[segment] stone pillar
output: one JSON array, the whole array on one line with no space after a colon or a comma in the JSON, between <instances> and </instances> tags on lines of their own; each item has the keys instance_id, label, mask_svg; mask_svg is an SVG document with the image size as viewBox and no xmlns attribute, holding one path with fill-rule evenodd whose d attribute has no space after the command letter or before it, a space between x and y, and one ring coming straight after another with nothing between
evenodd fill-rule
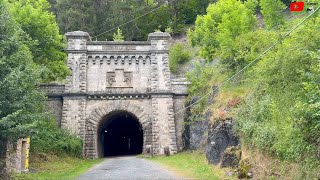
<instances>
[{"instance_id":1,"label":"stone pillar","mask_svg":"<svg viewBox=\"0 0 320 180\"><path fill-rule=\"evenodd\" d=\"M175 96L174 99L174 111L175 113L179 112L178 114L175 114L175 122L176 130L177 144L177 148L178 152L182 152L185 146L185 145L183 137L183 133L185 132L185 126L184 121L186 117L186 110L184 110L186 107L186 103L187 101L186 96ZM183 110L184 111L180 112L181 110Z\"/></svg>"},{"instance_id":2,"label":"stone pillar","mask_svg":"<svg viewBox=\"0 0 320 180\"><path fill-rule=\"evenodd\" d=\"M67 53L68 51L68 59L67 64L71 72L71 74L67 77L66 81L65 90L65 94L70 95L64 97L63 102L62 119L61 123L61 127L69 130L80 137L84 138L85 132L86 102L86 98L85 94L87 90L87 56L86 58L87 49L86 42L92 40L87 32L77 31L65 33L68 41ZM77 95L77 97L73 97L72 95Z\"/></svg>"},{"instance_id":3,"label":"stone pillar","mask_svg":"<svg viewBox=\"0 0 320 180\"><path fill-rule=\"evenodd\" d=\"M153 146L153 152L156 154L164 154L164 149L169 148L170 153L177 153L177 146L176 139L174 118L173 103L173 97L170 92L171 92L171 87L170 72L168 62L168 41L171 36L167 33L156 32L149 34L148 40L151 44L151 86L152 110L153 118L152 122Z\"/></svg>"},{"instance_id":4,"label":"stone pillar","mask_svg":"<svg viewBox=\"0 0 320 180\"><path fill-rule=\"evenodd\" d=\"M185 142L183 137L185 132L185 127L184 123L186 118L187 118L187 112L185 108L187 107L187 88L189 83L186 78L177 78L175 79L171 79L172 87L172 91L175 95L174 96L174 112L176 113L174 119L175 117L176 132L177 142L177 146L178 152L182 151L185 147Z\"/></svg>"},{"instance_id":5,"label":"stone pillar","mask_svg":"<svg viewBox=\"0 0 320 180\"><path fill-rule=\"evenodd\" d=\"M9 173L14 172L18 173L27 172L29 171L29 156L30 142L30 138L21 138L19 139L18 140L16 145L15 145L11 142L9 142L7 143L5 148L6 152L5 161L5 171ZM4 146L4 144L1 145ZM1 176L1 171L0 174Z\"/></svg>"},{"instance_id":6,"label":"stone pillar","mask_svg":"<svg viewBox=\"0 0 320 180\"><path fill-rule=\"evenodd\" d=\"M66 83L65 92L70 93L85 93L87 88L86 86L87 82L86 79L87 59L86 55L87 51L86 41L90 41L90 37L88 33L80 31L76 31L74 32L70 32L66 33L66 36L68 40L68 45L67 49L68 55L68 59L67 63L69 68L71 72L70 76L67 77Z\"/></svg>"}]
</instances>

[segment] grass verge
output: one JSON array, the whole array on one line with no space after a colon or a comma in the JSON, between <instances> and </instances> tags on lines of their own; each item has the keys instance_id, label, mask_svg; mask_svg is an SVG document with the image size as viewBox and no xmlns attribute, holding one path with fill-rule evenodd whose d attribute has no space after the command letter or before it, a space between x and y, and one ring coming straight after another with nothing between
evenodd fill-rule
<instances>
[{"instance_id":1,"label":"grass verge","mask_svg":"<svg viewBox=\"0 0 320 180\"><path fill-rule=\"evenodd\" d=\"M208 164L208 163L205 157L204 153L196 151L192 152L187 151L189 152L185 152L179 153L171 156L165 157L167 156L161 156L149 158L146 159L156 162L157 162L165 166L169 169L184 177L194 179L208 180L235 179L234 177L226 177L226 171L230 170L225 168L223 169L222 169L217 166L212 165Z\"/></svg>"},{"instance_id":2,"label":"grass verge","mask_svg":"<svg viewBox=\"0 0 320 180\"><path fill-rule=\"evenodd\" d=\"M37 155L32 157L30 167L30 173L26 174L22 174L14 175L13 179L22 180L31 180L35 179L40 180L66 180L73 179L79 176L84 173L95 164L103 161L102 159L92 160L82 159L71 157L60 157L44 155Z\"/></svg>"}]
</instances>

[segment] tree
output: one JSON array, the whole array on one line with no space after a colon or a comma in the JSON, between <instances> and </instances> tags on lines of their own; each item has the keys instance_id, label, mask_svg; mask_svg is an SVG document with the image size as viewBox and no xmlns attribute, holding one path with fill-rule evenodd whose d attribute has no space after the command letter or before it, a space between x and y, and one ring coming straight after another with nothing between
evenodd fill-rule
<instances>
[{"instance_id":1,"label":"tree","mask_svg":"<svg viewBox=\"0 0 320 180\"><path fill-rule=\"evenodd\" d=\"M19 137L27 136L35 122L43 118L44 106L44 96L36 89L40 79L40 72L38 67L32 60L32 54L25 42L26 38L15 21L13 19L8 9L8 3L4 0L0 0L0 66L0 141L15 140Z\"/></svg>"},{"instance_id":2,"label":"tree","mask_svg":"<svg viewBox=\"0 0 320 180\"><path fill-rule=\"evenodd\" d=\"M71 31L82 30L90 33L94 32L94 29L96 25L96 19L97 17L95 13L95 9L94 2L96 1L88 0L57 0L56 8L54 9L57 9L57 19L62 32L65 33ZM102 8L104 7L99 7Z\"/></svg>"},{"instance_id":3,"label":"tree","mask_svg":"<svg viewBox=\"0 0 320 180\"><path fill-rule=\"evenodd\" d=\"M260 3L261 11L263 15L265 22L267 28L269 29L274 28L278 28L284 24L284 17L282 12L286 7L286 6L282 1L278 0L261 0Z\"/></svg>"},{"instance_id":4,"label":"tree","mask_svg":"<svg viewBox=\"0 0 320 180\"><path fill-rule=\"evenodd\" d=\"M173 1L171 6L169 7L171 12L171 20L173 24L172 27L173 28L175 33L179 32L185 25L186 24L192 24L196 21L197 15L202 15L206 13L206 10L209 4L217 2L217 0L176 0L174 1Z\"/></svg>"},{"instance_id":5,"label":"tree","mask_svg":"<svg viewBox=\"0 0 320 180\"><path fill-rule=\"evenodd\" d=\"M256 25L256 19L252 9L248 8L245 4L240 1L234 0L228 0L224 1L218 1L217 3L209 5L207 10L207 14L202 16L198 16L196 21L194 30L189 31L188 36L192 44L193 45L197 45L201 47L201 51L200 52L201 56L205 58L210 61L216 56L220 57L222 62L226 64L231 63L233 54L232 49L235 38L240 35L244 33L249 32L255 29Z\"/></svg>"},{"instance_id":6,"label":"tree","mask_svg":"<svg viewBox=\"0 0 320 180\"><path fill-rule=\"evenodd\" d=\"M266 47L270 47L276 40L279 36L277 31L274 31L262 29L257 29L257 30L239 35L236 39L235 39L233 48L234 56L232 63L229 67L233 69L241 69L244 67L256 58L261 52L265 51Z\"/></svg>"},{"instance_id":7,"label":"tree","mask_svg":"<svg viewBox=\"0 0 320 180\"><path fill-rule=\"evenodd\" d=\"M237 114L238 131L244 142L264 151L275 155L281 159L301 162L307 158L312 158L317 156L317 149L320 143L320 123L319 119L320 105L319 60L320 54L319 50L320 46L320 15L314 15L318 17L312 17L294 32L284 39L270 52L264 55L249 73L251 89L255 92L249 96ZM264 33L264 39L258 36L261 32L251 33L249 40L258 37L264 44L269 40L265 38L273 39L277 36L266 36L270 33ZM254 45L249 46L247 55L243 56L250 59L251 55L257 56L257 52L252 50L262 49L257 44L251 43ZM282 33L279 29L276 34ZM243 81L249 81L249 77L247 79ZM243 41L247 40L243 37ZM266 48L271 46L269 44ZM250 35L248 34L247 39ZM248 46L248 44L243 45Z\"/></svg>"},{"instance_id":8,"label":"tree","mask_svg":"<svg viewBox=\"0 0 320 180\"><path fill-rule=\"evenodd\" d=\"M179 43L175 44L177 45L171 47L169 51L169 65L171 72L176 73L178 72L178 68L180 68L182 64L183 64L190 60L191 58L189 51L185 50L183 44Z\"/></svg>"},{"instance_id":9,"label":"tree","mask_svg":"<svg viewBox=\"0 0 320 180\"><path fill-rule=\"evenodd\" d=\"M183 27L187 18L189 23L191 23L190 19L194 19L196 16L195 12L191 15L187 14L193 10L178 13L184 8L186 3L193 0L182 0L174 1L169 3L165 0L136 0L132 1L126 0L119 1L115 0L83 0L79 1L75 0L57 0L54 10L57 14L58 19L58 23L63 33L70 31L79 30L86 31L91 35L97 39L104 40L113 38L113 34L116 30L112 31L108 31L120 25L126 40L145 40L149 33L160 26L162 31L169 27L173 28L174 33ZM188 8L193 8L197 9L196 7L192 7L193 4L188 3Z\"/></svg>"},{"instance_id":10,"label":"tree","mask_svg":"<svg viewBox=\"0 0 320 180\"><path fill-rule=\"evenodd\" d=\"M16 0L12 1L10 0L10 9L15 21L19 24L22 29L28 36L30 41L26 44L32 52L33 60L37 64L42 66L45 70L42 74L42 80L45 81L59 80L65 79L69 72L65 62L66 62L66 53L64 52L65 46L62 37L59 33L59 28L55 20L55 16L49 12L49 3L45 0Z\"/></svg>"},{"instance_id":11,"label":"tree","mask_svg":"<svg viewBox=\"0 0 320 180\"><path fill-rule=\"evenodd\" d=\"M145 40L149 33L160 26L162 31L169 27L173 29L173 35L181 32L186 24L193 24L197 16L204 14L208 4L216 2L218 0L176 0L172 1L162 0L83 0L49 0L52 6L51 10L57 15L57 20L63 34L69 31L81 30L88 32L91 36L101 40L112 39L114 31L107 31L122 24L121 28L127 40ZM133 20L138 17L138 19Z\"/></svg>"}]
</instances>

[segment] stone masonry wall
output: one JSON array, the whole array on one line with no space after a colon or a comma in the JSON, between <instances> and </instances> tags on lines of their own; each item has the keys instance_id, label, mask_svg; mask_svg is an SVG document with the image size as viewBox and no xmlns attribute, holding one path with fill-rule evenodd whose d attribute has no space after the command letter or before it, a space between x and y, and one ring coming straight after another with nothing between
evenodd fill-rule
<instances>
[{"instance_id":1,"label":"stone masonry wall","mask_svg":"<svg viewBox=\"0 0 320 180\"><path fill-rule=\"evenodd\" d=\"M183 149L182 137L184 114L174 115L177 110L184 108L184 104L186 95L186 80L175 80L171 79L168 61L168 42L170 35L166 33L153 33L149 34L148 41L142 42L124 42L92 41L88 33L79 31L66 33L68 40L68 66L72 73L67 77L65 86L62 92L56 94L47 92L49 98L48 105L56 110L55 114L61 113L61 127L67 129L73 133L84 139L84 156L91 158L96 158L100 156L99 151L99 145L97 132L100 124L111 113L115 111L125 111L131 113L138 118L143 128L144 134L144 153L147 147L152 147L155 154L164 154L164 149L169 147L170 153L175 153ZM57 106L62 105L61 111ZM56 100L60 98L61 102Z\"/></svg>"},{"instance_id":2,"label":"stone masonry wall","mask_svg":"<svg viewBox=\"0 0 320 180\"><path fill-rule=\"evenodd\" d=\"M46 108L47 112L50 112L56 120L57 125L60 127L61 127L62 111L63 102L62 98L51 98L47 100L46 104Z\"/></svg>"},{"instance_id":3,"label":"stone masonry wall","mask_svg":"<svg viewBox=\"0 0 320 180\"><path fill-rule=\"evenodd\" d=\"M175 125L177 144L177 150L178 152L182 151L185 147L184 139L183 138L183 134L185 131L185 126L184 121L186 117L185 117L186 115L185 110L183 110L186 106L186 97L184 96L176 96L178 97L174 97L173 101L174 107L173 109L176 114L174 116L175 121Z\"/></svg>"},{"instance_id":4,"label":"stone masonry wall","mask_svg":"<svg viewBox=\"0 0 320 180\"><path fill-rule=\"evenodd\" d=\"M63 101L62 94L63 94L65 90L65 86L61 84L51 83L53 84L40 84L40 90L46 94L49 97L46 103L46 110L51 113L56 120L58 126L61 127L62 111Z\"/></svg>"}]
</instances>

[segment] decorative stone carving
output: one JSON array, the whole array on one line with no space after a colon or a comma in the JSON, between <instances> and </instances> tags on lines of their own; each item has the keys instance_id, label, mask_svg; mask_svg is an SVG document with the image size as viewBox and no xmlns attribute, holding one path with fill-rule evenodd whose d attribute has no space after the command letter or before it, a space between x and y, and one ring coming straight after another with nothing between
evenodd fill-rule
<instances>
[{"instance_id":1,"label":"decorative stone carving","mask_svg":"<svg viewBox=\"0 0 320 180\"><path fill-rule=\"evenodd\" d=\"M71 50L75 49L75 40L73 39L69 39L68 42L68 46L69 50Z\"/></svg>"},{"instance_id":2,"label":"decorative stone carving","mask_svg":"<svg viewBox=\"0 0 320 180\"><path fill-rule=\"evenodd\" d=\"M125 69L115 69L115 71L113 72L107 72L107 80L108 84L107 88L131 88L132 86L132 82L133 76L132 72L126 71L123 70Z\"/></svg>"},{"instance_id":3,"label":"decorative stone carving","mask_svg":"<svg viewBox=\"0 0 320 180\"><path fill-rule=\"evenodd\" d=\"M113 83L117 81L115 81L116 74L115 76L115 72L107 72L107 81L110 86L112 86Z\"/></svg>"},{"instance_id":4,"label":"decorative stone carving","mask_svg":"<svg viewBox=\"0 0 320 180\"><path fill-rule=\"evenodd\" d=\"M123 82L125 82L128 86L132 84L132 72L124 72L123 76L124 74L124 78Z\"/></svg>"}]
</instances>

